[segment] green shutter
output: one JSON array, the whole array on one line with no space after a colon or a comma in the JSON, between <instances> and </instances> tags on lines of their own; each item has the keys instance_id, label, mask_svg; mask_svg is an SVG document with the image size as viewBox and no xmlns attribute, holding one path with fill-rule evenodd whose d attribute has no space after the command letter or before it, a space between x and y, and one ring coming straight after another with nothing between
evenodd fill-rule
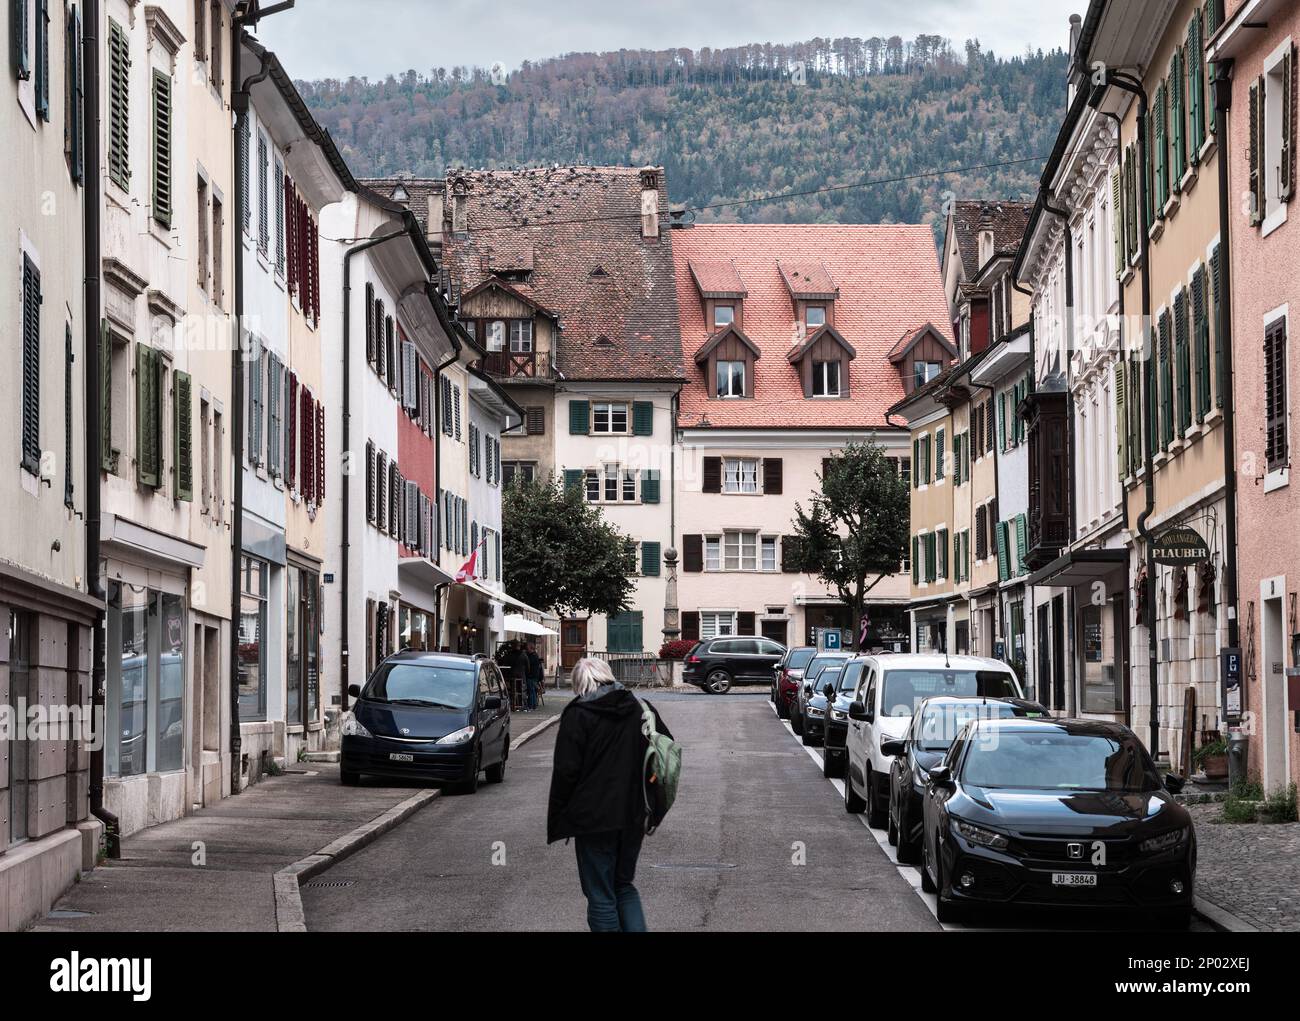
<instances>
[{"instance_id":1,"label":"green shutter","mask_svg":"<svg viewBox=\"0 0 1300 1021\"><path fill-rule=\"evenodd\" d=\"M1178 195L1181 191L1181 177L1186 167L1186 139L1184 119L1184 100L1183 53L1180 47L1175 49L1171 62L1168 86L1171 90L1169 98L1170 140L1172 157L1171 192Z\"/></svg>"},{"instance_id":2,"label":"green shutter","mask_svg":"<svg viewBox=\"0 0 1300 1021\"><path fill-rule=\"evenodd\" d=\"M660 502L660 485L659 472L655 470L642 470L641 475L641 502L645 504L656 504Z\"/></svg>"},{"instance_id":3,"label":"green shutter","mask_svg":"<svg viewBox=\"0 0 1300 1021\"><path fill-rule=\"evenodd\" d=\"M564 485L565 489L581 489L584 473L582 469L564 469Z\"/></svg>"},{"instance_id":4,"label":"green shutter","mask_svg":"<svg viewBox=\"0 0 1300 1021\"><path fill-rule=\"evenodd\" d=\"M649 402L633 402L632 408L633 416L633 435L642 436L653 435L653 404Z\"/></svg>"},{"instance_id":5,"label":"green shutter","mask_svg":"<svg viewBox=\"0 0 1300 1021\"><path fill-rule=\"evenodd\" d=\"M176 498L185 501L193 500L192 430L192 380L188 373L177 371L174 375L174 419L173 436L174 444L173 459L176 475Z\"/></svg>"},{"instance_id":6,"label":"green shutter","mask_svg":"<svg viewBox=\"0 0 1300 1021\"><path fill-rule=\"evenodd\" d=\"M912 471L911 475L912 487L914 489L918 488L920 484L920 442L919 438L914 438L913 443Z\"/></svg>"},{"instance_id":7,"label":"green shutter","mask_svg":"<svg viewBox=\"0 0 1300 1021\"><path fill-rule=\"evenodd\" d=\"M49 46L49 23L48 0L36 0L36 21L35 25L36 41L34 56L36 68L35 83L35 100L37 116L41 119L49 123L50 115L49 87L50 83Z\"/></svg>"},{"instance_id":8,"label":"green shutter","mask_svg":"<svg viewBox=\"0 0 1300 1021\"><path fill-rule=\"evenodd\" d=\"M590 407L590 402L586 400L571 399L569 403L569 433L576 435L584 435L589 433Z\"/></svg>"},{"instance_id":9,"label":"green shutter","mask_svg":"<svg viewBox=\"0 0 1300 1021\"><path fill-rule=\"evenodd\" d=\"M998 439L1000 448L1005 451L1007 447L1006 392L997 394L997 417Z\"/></svg>"},{"instance_id":10,"label":"green shutter","mask_svg":"<svg viewBox=\"0 0 1300 1021\"><path fill-rule=\"evenodd\" d=\"M112 452L112 338L107 319L102 318L99 343L100 391L100 449L101 469L111 473L114 469L114 460Z\"/></svg>"},{"instance_id":11,"label":"green shutter","mask_svg":"<svg viewBox=\"0 0 1300 1021\"><path fill-rule=\"evenodd\" d=\"M1189 160L1194 165L1199 164L1200 156L1199 150L1205 139L1204 57L1201 30L1201 16L1199 11L1193 14L1188 27L1186 48L1187 60L1188 116L1189 140Z\"/></svg>"},{"instance_id":12,"label":"green shutter","mask_svg":"<svg viewBox=\"0 0 1300 1021\"><path fill-rule=\"evenodd\" d=\"M1169 312L1165 311L1159 318L1159 345L1158 354L1160 375L1158 389L1160 400L1160 448L1167 450L1174 436L1173 370L1171 344L1171 325Z\"/></svg>"},{"instance_id":13,"label":"green shutter","mask_svg":"<svg viewBox=\"0 0 1300 1021\"><path fill-rule=\"evenodd\" d=\"M1209 331L1205 294L1206 276L1204 266L1198 266L1193 274L1192 287L1192 332L1195 346L1196 384L1196 417L1198 422L1203 421L1210 409L1211 397Z\"/></svg>"},{"instance_id":14,"label":"green shutter","mask_svg":"<svg viewBox=\"0 0 1300 1021\"><path fill-rule=\"evenodd\" d=\"M1017 558L1017 569L1015 573L1022 574L1026 571L1027 539L1027 515L1021 512L1015 519Z\"/></svg>"},{"instance_id":15,"label":"green shutter","mask_svg":"<svg viewBox=\"0 0 1300 1021\"><path fill-rule=\"evenodd\" d=\"M159 444L159 382L160 360L157 352L146 345L136 344L137 462L138 481L143 485L156 488L160 485Z\"/></svg>"},{"instance_id":16,"label":"green shutter","mask_svg":"<svg viewBox=\"0 0 1300 1021\"><path fill-rule=\"evenodd\" d=\"M1155 94L1156 174L1156 188L1157 216L1163 218L1163 208L1170 195L1169 128L1167 79L1158 86Z\"/></svg>"},{"instance_id":17,"label":"green shutter","mask_svg":"<svg viewBox=\"0 0 1300 1021\"><path fill-rule=\"evenodd\" d=\"M949 571L948 550L948 529L940 529L937 534L937 576L941 578L947 578Z\"/></svg>"},{"instance_id":18,"label":"green shutter","mask_svg":"<svg viewBox=\"0 0 1300 1021\"><path fill-rule=\"evenodd\" d=\"M1122 358L1115 363L1115 383L1114 387L1115 403L1115 422L1117 449L1117 474L1121 481L1126 477L1129 460L1128 442L1127 391L1126 377L1127 367L1126 361Z\"/></svg>"},{"instance_id":19,"label":"green shutter","mask_svg":"<svg viewBox=\"0 0 1300 1021\"><path fill-rule=\"evenodd\" d=\"M82 66L82 28L80 7L75 5L69 10L65 49L65 72L67 77L65 87L68 94L68 117L65 125L66 147L68 154L72 181L80 183L83 176L83 165L82 152L84 141L83 117L84 81Z\"/></svg>"},{"instance_id":20,"label":"green shutter","mask_svg":"<svg viewBox=\"0 0 1300 1021\"><path fill-rule=\"evenodd\" d=\"M914 535L912 538L911 572L913 585L918 584L920 575L919 554L919 537Z\"/></svg>"},{"instance_id":21,"label":"green shutter","mask_svg":"<svg viewBox=\"0 0 1300 1021\"><path fill-rule=\"evenodd\" d=\"M1188 332L1187 293L1185 289L1179 291L1175 299L1175 340L1177 371L1177 431L1180 438L1190 429L1192 417L1192 399L1189 337Z\"/></svg>"},{"instance_id":22,"label":"green shutter","mask_svg":"<svg viewBox=\"0 0 1300 1021\"><path fill-rule=\"evenodd\" d=\"M1221 253L1220 247L1216 245L1211 254L1211 263L1210 280L1212 292L1211 320L1213 324L1215 352L1215 407L1223 408L1223 397L1228 384L1225 358L1223 356L1223 341L1221 301L1222 292Z\"/></svg>"},{"instance_id":23,"label":"green shutter","mask_svg":"<svg viewBox=\"0 0 1300 1021\"><path fill-rule=\"evenodd\" d=\"M161 71L155 70L153 74L153 167L153 218L165 227L170 228L172 215L172 94L170 77Z\"/></svg>"},{"instance_id":24,"label":"green shutter","mask_svg":"<svg viewBox=\"0 0 1300 1021\"><path fill-rule=\"evenodd\" d=\"M1124 247L1125 239L1123 220L1123 193L1121 181L1122 177L1121 170L1117 168L1111 175L1111 203L1113 246L1113 256L1115 264L1115 276L1122 276L1126 267L1126 260Z\"/></svg>"},{"instance_id":25,"label":"green shutter","mask_svg":"<svg viewBox=\"0 0 1300 1021\"><path fill-rule=\"evenodd\" d=\"M998 573L1000 582L1009 578L1009 555L1006 522L996 522L996 529Z\"/></svg>"},{"instance_id":26,"label":"green shutter","mask_svg":"<svg viewBox=\"0 0 1300 1021\"><path fill-rule=\"evenodd\" d=\"M645 541L641 545L641 573L648 577L658 577L660 572L661 543Z\"/></svg>"},{"instance_id":27,"label":"green shutter","mask_svg":"<svg viewBox=\"0 0 1300 1021\"><path fill-rule=\"evenodd\" d=\"M29 34L28 29L29 0L10 0L10 16L9 27L11 43L11 61L13 72L19 80L28 80L31 75L31 64L28 38Z\"/></svg>"},{"instance_id":28,"label":"green shutter","mask_svg":"<svg viewBox=\"0 0 1300 1021\"><path fill-rule=\"evenodd\" d=\"M109 28L108 51L108 93L107 160L110 179L124 190L128 189L131 174L129 148L129 71L131 64L128 42L125 32L117 22L110 18L108 22Z\"/></svg>"}]
</instances>

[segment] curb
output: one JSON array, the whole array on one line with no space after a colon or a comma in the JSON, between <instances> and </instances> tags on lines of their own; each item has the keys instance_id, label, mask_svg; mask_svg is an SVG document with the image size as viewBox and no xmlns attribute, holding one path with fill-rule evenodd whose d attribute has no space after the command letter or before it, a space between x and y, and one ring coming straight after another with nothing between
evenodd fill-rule
<instances>
[{"instance_id":1,"label":"curb","mask_svg":"<svg viewBox=\"0 0 1300 1021\"><path fill-rule=\"evenodd\" d=\"M418 792L369 822L361 825L312 854L277 871L273 878L277 932L307 932L301 894L301 885L378 839L442 794L440 789ZM511 741L510 750L514 751L559 721L560 715L555 714Z\"/></svg>"},{"instance_id":2,"label":"curb","mask_svg":"<svg viewBox=\"0 0 1300 1021\"><path fill-rule=\"evenodd\" d=\"M1200 917L1220 932L1256 932L1260 930L1227 910L1216 905L1198 896L1194 896L1194 910Z\"/></svg>"}]
</instances>

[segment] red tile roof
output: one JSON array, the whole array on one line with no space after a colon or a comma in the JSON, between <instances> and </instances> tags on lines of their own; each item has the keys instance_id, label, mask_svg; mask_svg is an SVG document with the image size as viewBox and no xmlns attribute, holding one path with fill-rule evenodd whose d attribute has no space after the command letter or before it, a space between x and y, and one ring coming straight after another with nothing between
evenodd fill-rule
<instances>
[{"instance_id":1,"label":"red tile roof","mask_svg":"<svg viewBox=\"0 0 1300 1021\"><path fill-rule=\"evenodd\" d=\"M690 264L731 262L750 293L743 303L744 332L763 352L755 364L755 399L709 399L702 368L688 363L678 419L683 427L694 427L705 414L710 425L719 427L850 428L887 427L885 412L905 394L898 369L888 361L888 354L903 334L932 322L945 323L949 317L931 229L923 225L784 225L710 224L672 232L683 349L694 353L708 338L700 297ZM793 302L780 267L819 266L839 292L834 304L834 325L858 354L849 364L850 399L804 399L797 368L786 361L786 355L801 339L796 330Z\"/></svg>"},{"instance_id":2,"label":"red tile roof","mask_svg":"<svg viewBox=\"0 0 1300 1021\"><path fill-rule=\"evenodd\" d=\"M1021 242L1033 204L1011 200L957 200L953 210L953 223L965 276L969 280L974 278L981 267L979 259L979 233L984 230L992 230L993 236L994 254L1014 254Z\"/></svg>"}]
</instances>

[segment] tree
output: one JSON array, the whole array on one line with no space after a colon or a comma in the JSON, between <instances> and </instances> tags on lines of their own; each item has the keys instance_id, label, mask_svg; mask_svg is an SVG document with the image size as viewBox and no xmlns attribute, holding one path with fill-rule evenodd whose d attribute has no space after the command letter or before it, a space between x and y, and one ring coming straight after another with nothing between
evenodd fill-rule
<instances>
[{"instance_id":1,"label":"tree","mask_svg":"<svg viewBox=\"0 0 1300 1021\"><path fill-rule=\"evenodd\" d=\"M866 596L882 579L898 571L906 553L910 515L908 487L880 445L871 441L850 443L840 453L825 460L820 493L813 496L807 511L796 503L794 524L795 565L835 589L843 602L853 610L855 643L860 635Z\"/></svg>"},{"instance_id":2,"label":"tree","mask_svg":"<svg viewBox=\"0 0 1300 1021\"><path fill-rule=\"evenodd\" d=\"M598 613L612 616L626 609L635 586L628 569L634 570L634 542L606 519L599 508L587 503L578 487L564 487L554 477L543 481L514 481L503 492L503 554L505 586L510 594L536 607L566 615Z\"/></svg>"}]
</instances>

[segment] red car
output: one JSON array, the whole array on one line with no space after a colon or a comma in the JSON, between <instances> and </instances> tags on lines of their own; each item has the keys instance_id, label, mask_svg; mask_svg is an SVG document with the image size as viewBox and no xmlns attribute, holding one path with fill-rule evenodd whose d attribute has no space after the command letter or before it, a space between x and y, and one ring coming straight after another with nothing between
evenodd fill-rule
<instances>
[{"instance_id":1,"label":"red car","mask_svg":"<svg viewBox=\"0 0 1300 1021\"><path fill-rule=\"evenodd\" d=\"M779 717L783 719L789 719L791 705L797 694L799 684L802 679L804 669L818 651L813 647L795 647L788 650L777 665L772 687L771 699L776 707Z\"/></svg>"}]
</instances>

